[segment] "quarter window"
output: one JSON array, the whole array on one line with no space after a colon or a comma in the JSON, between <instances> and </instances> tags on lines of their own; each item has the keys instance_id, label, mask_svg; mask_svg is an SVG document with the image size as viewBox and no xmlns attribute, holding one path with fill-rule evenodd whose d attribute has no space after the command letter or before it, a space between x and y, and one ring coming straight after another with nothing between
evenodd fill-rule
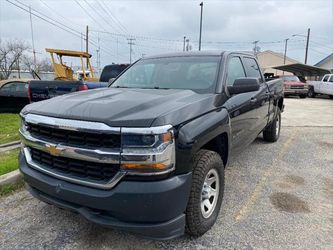
<instances>
[{"instance_id":1,"label":"quarter window","mask_svg":"<svg viewBox=\"0 0 333 250\"><path fill-rule=\"evenodd\" d=\"M227 78L227 82L226 80L227 86L232 86L237 78L240 78L245 77L245 72L241 61L239 57L231 57L228 63Z\"/></svg>"},{"instance_id":2,"label":"quarter window","mask_svg":"<svg viewBox=\"0 0 333 250\"><path fill-rule=\"evenodd\" d=\"M258 78L262 83L262 78L259 67L257 63L253 58L245 57L244 56L243 60L246 73L247 77L253 77Z\"/></svg>"}]
</instances>

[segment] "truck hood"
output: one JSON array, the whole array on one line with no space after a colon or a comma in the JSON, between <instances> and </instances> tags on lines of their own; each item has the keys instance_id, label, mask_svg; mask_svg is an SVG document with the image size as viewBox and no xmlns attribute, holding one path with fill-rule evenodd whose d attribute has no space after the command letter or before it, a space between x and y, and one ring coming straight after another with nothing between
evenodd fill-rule
<instances>
[{"instance_id":1,"label":"truck hood","mask_svg":"<svg viewBox=\"0 0 333 250\"><path fill-rule=\"evenodd\" d=\"M214 105L215 94L199 94L190 90L178 90L172 89L168 90L158 89L109 88L107 89L101 89L78 92L27 105L22 111L22 113L31 113L48 116L62 118L102 122L111 126L138 127L142 127L157 126L169 124L175 126L181 123L199 116L216 108Z\"/></svg>"}]
</instances>

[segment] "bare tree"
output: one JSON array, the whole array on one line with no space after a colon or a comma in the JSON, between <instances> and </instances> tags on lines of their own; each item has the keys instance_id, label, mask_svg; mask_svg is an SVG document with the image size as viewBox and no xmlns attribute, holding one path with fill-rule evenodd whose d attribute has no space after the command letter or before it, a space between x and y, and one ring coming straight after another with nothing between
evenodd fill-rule
<instances>
[{"instance_id":1,"label":"bare tree","mask_svg":"<svg viewBox=\"0 0 333 250\"><path fill-rule=\"evenodd\" d=\"M12 72L12 70L18 67L20 58L23 54L29 47L23 42L19 40L8 40L10 41L2 42L0 40L0 79L8 79L8 78Z\"/></svg>"},{"instance_id":2,"label":"bare tree","mask_svg":"<svg viewBox=\"0 0 333 250\"><path fill-rule=\"evenodd\" d=\"M33 69L34 71L38 73L43 71L46 72L52 72L53 70L53 68L50 59L46 58L45 58L41 60L37 60L36 65L34 65L33 58L32 56L24 55L23 56L21 60L23 70L24 69L29 70L29 71Z\"/></svg>"}]
</instances>

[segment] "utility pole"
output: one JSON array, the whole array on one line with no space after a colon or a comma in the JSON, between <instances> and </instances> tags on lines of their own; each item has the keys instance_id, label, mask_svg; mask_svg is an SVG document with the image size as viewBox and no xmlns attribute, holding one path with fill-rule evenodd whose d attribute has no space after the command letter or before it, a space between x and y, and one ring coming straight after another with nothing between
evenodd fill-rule
<instances>
[{"instance_id":1,"label":"utility pole","mask_svg":"<svg viewBox=\"0 0 333 250\"><path fill-rule=\"evenodd\" d=\"M183 38L183 51L185 51L185 47L186 37L185 35Z\"/></svg>"},{"instance_id":2,"label":"utility pole","mask_svg":"<svg viewBox=\"0 0 333 250\"><path fill-rule=\"evenodd\" d=\"M254 51L254 55L256 56L258 51L257 47L258 49L257 45L259 41L260 40L257 40L253 42L254 46L253 51Z\"/></svg>"},{"instance_id":3,"label":"utility pole","mask_svg":"<svg viewBox=\"0 0 333 250\"><path fill-rule=\"evenodd\" d=\"M200 5L201 9L200 22L200 26L199 41L199 51L201 51L201 44L202 30L202 22L203 8L203 2L201 2Z\"/></svg>"},{"instance_id":4,"label":"utility pole","mask_svg":"<svg viewBox=\"0 0 333 250\"><path fill-rule=\"evenodd\" d=\"M97 63L97 70L99 74L100 72L100 40L99 31L98 33L98 49L96 50L97 52L97 60L96 65Z\"/></svg>"},{"instance_id":5,"label":"utility pole","mask_svg":"<svg viewBox=\"0 0 333 250\"><path fill-rule=\"evenodd\" d=\"M284 56L284 60L283 64L287 63L286 62L286 57L287 49L287 45L289 38L285 39L285 47Z\"/></svg>"},{"instance_id":6,"label":"utility pole","mask_svg":"<svg viewBox=\"0 0 333 250\"><path fill-rule=\"evenodd\" d=\"M33 27L32 20L31 7L29 6L30 21L31 31L32 43L33 55L34 67L34 71L36 68L36 53L34 43Z\"/></svg>"},{"instance_id":7,"label":"utility pole","mask_svg":"<svg viewBox=\"0 0 333 250\"><path fill-rule=\"evenodd\" d=\"M137 39L134 38L130 38L126 39L130 42L127 43L130 45L130 65L132 61L132 45L135 45L134 41Z\"/></svg>"},{"instance_id":8,"label":"utility pole","mask_svg":"<svg viewBox=\"0 0 333 250\"><path fill-rule=\"evenodd\" d=\"M87 24L86 29L86 53L89 53L88 46L89 33L89 29ZM88 68L89 67L88 62L88 58L86 61L86 67Z\"/></svg>"},{"instance_id":9,"label":"utility pole","mask_svg":"<svg viewBox=\"0 0 333 250\"><path fill-rule=\"evenodd\" d=\"M190 49L190 42L189 44L190 40L188 39L186 39L186 51L189 51Z\"/></svg>"},{"instance_id":10,"label":"utility pole","mask_svg":"<svg viewBox=\"0 0 333 250\"><path fill-rule=\"evenodd\" d=\"M308 28L307 35L306 49L305 52L305 62L303 63L307 64L308 52L309 43L310 33L310 28Z\"/></svg>"},{"instance_id":11,"label":"utility pole","mask_svg":"<svg viewBox=\"0 0 333 250\"><path fill-rule=\"evenodd\" d=\"M83 35L81 31L80 34L80 41L81 47L81 51L83 51Z\"/></svg>"}]
</instances>

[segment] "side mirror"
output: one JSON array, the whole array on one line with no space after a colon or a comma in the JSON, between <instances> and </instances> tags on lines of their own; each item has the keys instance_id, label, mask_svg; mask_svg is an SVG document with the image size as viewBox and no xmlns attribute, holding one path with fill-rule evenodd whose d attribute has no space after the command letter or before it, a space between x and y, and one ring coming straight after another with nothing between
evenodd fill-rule
<instances>
[{"instance_id":1,"label":"side mirror","mask_svg":"<svg viewBox=\"0 0 333 250\"><path fill-rule=\"evenodd\" d=\"M227 87L229 92L231 95L255 91L259 90L260 86L260 83L258 78L239 78L235 80L233 85Z\"/></svg>"},{"instance_id":2,"label":"side mirror","mask_svg":"<svg viewBox=\"0 0 333 250\"><path fill-rule=\"evenodd\" d=\"M114 83L112 82L116 79L114 78L110 78L108 82L110 83L108 84Z\"/></svg>"}]
</instances>

